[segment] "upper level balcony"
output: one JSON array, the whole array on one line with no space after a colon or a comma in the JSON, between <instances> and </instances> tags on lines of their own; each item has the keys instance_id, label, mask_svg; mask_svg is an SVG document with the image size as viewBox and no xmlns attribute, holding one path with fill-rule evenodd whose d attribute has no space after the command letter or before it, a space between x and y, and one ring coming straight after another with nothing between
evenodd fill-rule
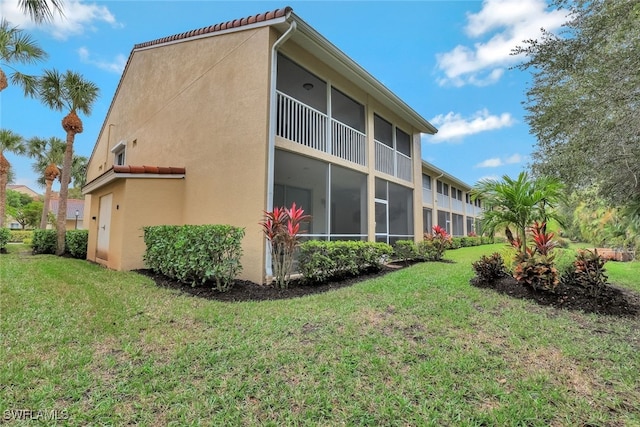
<instances>
[{"instance_id":1,"label":"upper level balcony","mask_svg":"<svg viewBox=\"0 0 640 427\"><path fill-rule=\"evenodd\" d=\"M411 139L410 135L374 113L374 137L368 139L364 105L334 87L328 82L313 74L283 55L278 55L278 69L276 93L276 135L308 147L362 166L367 166L368 150L373 148L375 157L375 170L410 182L413 182L413 161L411 157Z\"/></svg>"}]
</instances>

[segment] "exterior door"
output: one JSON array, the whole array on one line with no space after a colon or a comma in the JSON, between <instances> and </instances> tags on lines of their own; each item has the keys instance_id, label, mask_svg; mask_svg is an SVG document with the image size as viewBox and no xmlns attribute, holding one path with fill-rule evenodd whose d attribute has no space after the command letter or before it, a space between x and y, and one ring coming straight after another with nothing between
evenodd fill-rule
<instances>
[{"instance_id":1,"label":"exterior door","mask_svg":"<svg viewBox=\"0 0 640 427\"><path fill-rule=\"evenodd\" d=\"M99 198L99 206L98 229L97 239L96 258L106 261L108 260L111 212L112 200L112 194L108 194Z\"/></svg>"}]
</instances>

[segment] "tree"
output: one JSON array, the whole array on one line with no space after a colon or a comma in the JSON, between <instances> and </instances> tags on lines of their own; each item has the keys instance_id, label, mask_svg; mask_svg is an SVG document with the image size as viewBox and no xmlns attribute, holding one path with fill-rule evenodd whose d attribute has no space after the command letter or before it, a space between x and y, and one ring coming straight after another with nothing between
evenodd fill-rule
<instances>
[{"instance_id":1,"label":"tree","mask_svg":"<svg viewBox=\"0 0 640 427\"><path fill-rule=\"evenodd\" d=\"M53 11L57 12L62 16L64 16L63 11L63 2L60 0L19 0L18 3L19 6L25 14L29 15L31 19L37 23L50 22L53 17Z\"/></svg>"},{"instance_id":2,"label":"tree","mask_svg":"<svg viewBox=\"0 0 640 427\"><path fill-rule=\"evenodd\" d=\"M5 157L3 153L5 152L11 152L17 154L23 154L25 148L23 138L19 135L9 130L4 129L0 129L0 228L4 226L4 224L6 213L6 187L9 180L10 163Z\"/></svg>"},{"instance_id":3,"label":"tree","mask_svg":"<svg viewBox=\"0 0 640 427\"><path fill-rule=\"evenodd\" d=\"M66 142L60 186L60 198L57 219L57 255L63 255L65 248L65 224L69 183L71 176L73 153L73 146L76 134L83 133L83 123L76 113L79 111L90 116L92 107L99 94L99 88L93 83L85 79L79 74L68 70L63 75L54 69L45 71L43 76L40 80L40 98L45 105L57 111L69 110L69 112L62 121L62 126L66 133Z\"/></svg>"},{"instance_id":4,"label":"tree","mask_svg":"<svg viewBox=\"0 0 640 427\"><path fill-rule=\"evenodd\" d=\"M14 220L20 224L23 230L27 227L34 227L38 226L43 208L43 202L39 201L35 201L30 199L29 203L16 207L11 206L6 209Z\"/></svg>"},{"instance_id":5,"label":"tree","mask_svg":"<svg viewBox=\"0 0 640 427\"><path fill-rule=\"evenodd\" d=\"M558 177L572 189L584 189L596 183L600 196L617 206L640 202L640 73L640 3L627 0L552 0L552 7L568 7L571 14L559 35L544 31L541 40L526 40L525 45L515 49L514 53L527 57L519 68L532 71L533 81L525 103L528 114L526 118L537 140L537 148L533 155L533 169L536 174Z\"/></svg>"},{"instance_id":6,"label":"tree","mask_svg":"<svg viewBox=\"0 0 640 427\"><path fill-rule=\"evenodd\" d=\"M471 189L472 200L480 198L484 205L483 219L482 217L483 230L493 235L498 228L504 226L508 238L513 241L509 227L511 225L515 227L520 244L520 251L524 253L526 246L526 230L535 221L548 222L549 219L561 220L554 210L557 204L563 197L563 185L555 179L545 177L531 180L527 172L521 172L515 180L506 175L502 176L502 181L487 179L480 181Z\"/></svg>"},{"instance_id":7,"label":"tree","mask_svg":"<svg viewBox=\"0 0 640 427\"><path fill-rule=\"evenodd\" d=\"M11 27L8 21L3 18L0 22L0 92L8 87L7 74L2 70L7 68L12 70L9 74L12 84L22 86L25 96L35 96L37 93L37 77L25 74L14 68L13 64L31 64L36 63L45 59L47 55L45 51L41 49L31 37L16 27Z\"/></svg>"},{"instance_id":8,"label":"tree","mask_svg":"<svg viewBox=\"0 0 640 427\"><path fill-rule=\"evenodd\" d=\"M86 181L86 169L88 161L88 158L84 156L74 156L72 163L71 176L74 188L79 189L85 185Z\"/></svg>"},{"instance_id":9,"label":"tree","mask_svg":"<svg viewBox=\"0 0 640 427\"><path fill-rule=\"evenodd\" d=\"M63 163L65 150L66 146L64 141L55 137L44 139L36 137L27 140L27 151L29 156L36 160L32 165L34 172L41 174L40 184L45 186L44 204L40 221L40 228L45 229L48 223L49 209L53 182L60 177L60 167Z\"/></svg>"}]
</instances>

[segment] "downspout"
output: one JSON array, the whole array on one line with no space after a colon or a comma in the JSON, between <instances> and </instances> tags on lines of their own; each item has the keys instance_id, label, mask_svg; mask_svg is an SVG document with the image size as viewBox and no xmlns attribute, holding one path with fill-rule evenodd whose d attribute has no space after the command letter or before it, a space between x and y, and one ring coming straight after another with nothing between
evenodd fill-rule
<instances>
[{"instance_id":1,"label":"downspout","mask_svg":"<svg viewBox=\"0 0 640 427\"><path fill-rule=\"evenodd\" d=\"M276 101L277 71L277 52L280 46L289 39L298 26L294 19L290 24L290 27L276 40L271 49L270 95L269 114L268 148L267 159L267 204L266 211L273 211L273 200L275 149L276 115L277 104ZM266 271L268 277L272 275L271 257L269 247L269 243L265 241L266 249Z\"/></svg>"}]
</instances>

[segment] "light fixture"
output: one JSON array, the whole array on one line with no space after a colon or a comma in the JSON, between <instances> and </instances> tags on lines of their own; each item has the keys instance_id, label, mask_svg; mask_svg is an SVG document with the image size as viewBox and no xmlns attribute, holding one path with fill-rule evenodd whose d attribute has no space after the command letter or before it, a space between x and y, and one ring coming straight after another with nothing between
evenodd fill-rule
<instances>
[{"instance_id":1,"label":"light fixture","mask_svg":"<svg viewBox=\"0 0 640 427\"><path fill-rule=\"evenodd\" d=\"M309 90L313 89L314 85L311 83L304 83L303 86L304 89Z\"/></svg>"}]
</instances>

